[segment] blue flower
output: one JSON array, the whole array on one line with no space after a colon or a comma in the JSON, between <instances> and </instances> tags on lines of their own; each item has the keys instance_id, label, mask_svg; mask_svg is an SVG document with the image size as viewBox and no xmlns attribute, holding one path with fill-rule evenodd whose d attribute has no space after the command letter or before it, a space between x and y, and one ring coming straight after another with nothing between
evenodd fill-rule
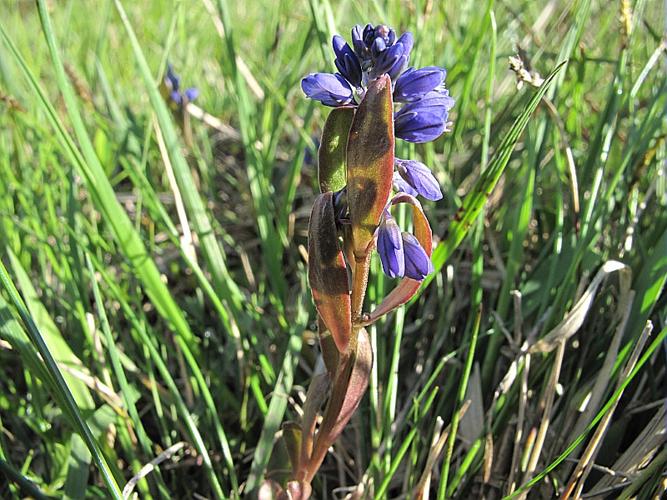
<instances>
[{"instance_id":1,"label":"blue flower","mask_svg":"<svg viewBox=\"0 0 667 500\"><path fill-rule=\"evenodd\" d=\"M301 82L302 89L306 95L321 102L325 105L334 107L346 105L353 103L354 99L353 91L348 82L340 74L318 73L308 75Z\"/></svg>"},{"instance_id":2,"label":"blue flower","mask_svg":"<svg viewBox=\"0 0 667 500\"><path fill-rule=\"evenodd\" d=\"M414 41L411 32L405 32L398 37L394 30L383 24L375 26L368 24L363 29L359 24L352 28L352 47L339 35L334 36L332 42L335 58L334 62L339 73L318 73L310 74L302 80L302 88L307 97L317 100L330 107L356 106L362 97L369 82L384 74L389 76L394 86L393 100L403 106L395 112L395 136L410 142L420 143L434 140L446 130L448 114L454 102L444 85L446 69L433 66L417 69L407 67Z\"/></svg>"},{"instance_id":3,"label":"blue flower","mask_svg":"<svg viewBox=\"0 0 667 500\"><path fill-rule=\"evenodd\" d=\"M419 281L423 280L427 275L433 272L433 266L429 257L415 236L403 231L402 236L404 253L405 269L405 276Z\"/></svg>"},{"instance_id":4,"label":"blue flower","mask_svg":"<svg viewBox=\"0 0 667 500\"><path fill-rule=\"evenodd\" d=\"M355 87L360 87L362 80L362 72L360 62L357 56L352 49L342 37L336 34L333 38L333 48L336 55L335 64L341 75Z\"/></svg>"},{"instance_id":5,"label":"blue flower","mask_svg":"<svg viewBox=\"0 0 667 500\"><path fill-rule=\"evenodd\" d=\"M387 276L394 278L404 276L405 268L405 259L403 246L403 242L400 229L393 217L386 210L383 219L378 229L377 240L377 248L380 258L383 270Z\"/></svg>"},{"instance_id":6,"label":"blue flower","mask_svg":"<svg viewBox=\"0 0 667 500\"><path fill-rule=\"evenodd\" d=\"M430 259L426 252L414 235L401 231L394 218L390 214L386 209L377 232L377 248L384 273L391 278L408 277L420 281L434 270Z\"/></svg>"},{"instance_id":7,"label":"blue flower","mask_svg":"<svg viewBox=\"0 0 667 500\"><path fill-rule=\"evenodd\" d=\"M405 160L396 158L395 161L396 172L410 190L406 190L404 185L395 181L394 184L399 186L399 190L405 192L414 196L418 194L429 200L434 201L440 200L443 196L438 182L428 167L419 161L411 160Z\"/></svg>"},{"instance_id":8,"label":"blue flower","mask_svg":"<svg viewBox=\"0 0 667 500\"><path fill-rule=\"evenodd\" d=\"M333 37L332 44L335 55L334 62L339 73L335 74L318 73L309 75L302 81L302 88L307 96L320 101L327 106L337 106L357 104L354 98L354 90L361 98L368 83L381 75L388 74L394 82L407 66L413 43L412 33L405 32L397 39L395 31L384 25L373 26L369 24L363 29L356 25L352 30L352 48L339 34Z\"/></svg>"},{"instance_id":9,"label":"blue flower","mask_svg":"<svg viewBox=\"0 0 667 500\"><path fill-rule=\"evenodd\" d=\"M395 191L405 193L415 197L419 194L398 172L394 171L392 180Z\"/></svg>"},{"instance_id":10,"label":"blue flower","mask_svg":"<svg viewBox=\"0 0 667 500\"><path fill-rule=\"evenodd\" d=\"M411 102L419 99L443 84L446 76L446 69L437 67L431 66L415 70L415 68L408 68L396 81L395 87L393 95L396 102Z\"/></svg>"},{"instance_id":11,"label":"blue flower","mask_svg":"<svg viewBox=\"0 0 667 500\"><path fill-rule=\"evenodd\" d=\"M440 89L429 92L419 99L404 105L394 116L396 136L409 142L420 143L428 142L437 139L446 129L449 112L455 101L450 97L446 89Z\"/></svg>"},{"instance_id":12,"label":"blue flower","mask_svg":"<svg viewBox=\"0 0 667 500\"><path fill-rule=\"evenodd\" d=\"M192 102L198 97L199 93L198 89L194 87L187 88L183 93L180 86L180 77L174 72L172 64L168 64L167 71L163 81L166 92L172 103L178 106L182 106L184 102L184 97L187 102Z\"/></svg>"}]
</instances>

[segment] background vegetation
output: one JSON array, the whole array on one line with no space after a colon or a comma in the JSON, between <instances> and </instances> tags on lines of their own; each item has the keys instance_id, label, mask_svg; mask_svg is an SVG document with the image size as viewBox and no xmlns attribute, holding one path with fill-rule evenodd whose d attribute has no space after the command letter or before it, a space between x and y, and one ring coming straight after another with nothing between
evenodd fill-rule
<instances>
[{"instance_id":1,"label":"background vegetation","mask_svg":"<svg viewBox=\"0 0 667 500\"><path fill-rule=\"evenodd\" d=\"M314 488L316 498L341 498L350 493L369 498L497 498L511 494L547 499L563 492L655 499L665 488L665 438L667 229L665 15L661 1L372 1L284 0L273 2L68 0L45 2L2 0L0 7L0 367L0 497L118 498L126 485L141 497L203 498L257 492L263 477L284 478L287 460L278 439L281 421L297 418L317 357L313 309L305 278L306 225L315 189L313 158L316 138L328 110L304 99L298 83L305 73L333 69L331 35L348 33L354 23L383 22L415 34L414 64L446 66L448 87L455 100L452 132L426 147L400 144L397 149L430 165L442 184L446 199L427 208L439 246L434 255L437 272L415 301L370 329L376 357L369 393L326 461ZM169 60L186 85L201 89L196 104L211 115L204 121L168 108L156 88ZM516 144L501 142L545 75L568 59ZM462 204L469 211L473 197L485 209L452 237L450 224ZM376 303L392 286L376 264L367 301ZM490 164L502 177L491 193L475 182ZM523 62L522 86L508 66L508 57L519 54ZM155 471L143 466L161 460Z\"/></svg>"}]
</instances>

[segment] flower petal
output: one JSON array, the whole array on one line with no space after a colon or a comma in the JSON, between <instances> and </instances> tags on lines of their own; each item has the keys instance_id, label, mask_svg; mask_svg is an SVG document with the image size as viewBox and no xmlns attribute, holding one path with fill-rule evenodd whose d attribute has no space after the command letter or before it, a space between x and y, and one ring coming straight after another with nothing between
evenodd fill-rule
<instances>
[{"instance_id":1,"label":"flower petal","mask_svg":"<svg viewBox=\"0 0 667 500\"><path fill-rule=\"evenodd\" d=\"M418 69L410 68L403 73L396 81L394 93L394 100L400 102L411 102L420 99L426 94L432 91L444 81L447 72L442 68L432 66Z\"/></svg>"},{"instance_id":2,"label":"flower petal","mask_svg":"<svg viewBox=\"0 0 667 500\"><path fill-rule=\"evenodd\" d=\"M177 91L173 91L170 93L170 97L172 101L176 104L180 105L182 102L182 98L181 94Z\"/></svg>"},{"instance_id":3,"label":"flower petal","mask_svg":"<svg viewBox=\"0 0 667 500\"><path fill-rule=\"evenodd\" d=\"M371 77L376 77L386 73L393 79L402 71L408 60L404 57L405 49L403 44L397 41L396 43L377 56L371 72Z\"/></svg>"},{"instance_id":4,"label":"flower petal","mask_svg":"<svg viewBox=\"0 0 667 500\"><path fill-rule=\"evenodd\" d=\"M355 25L352 29L351 34L353 46L355 53L360 57L365 57L366 53L366 45L364 41L364 29L359 25Z\"/></svg>"},{"instance_id":5,"label":"flower petal","mask_svg":"<svg viewBox=\"0 0 667 500\"><path fill-rule=\"evenodd\" d=\"M353 103L354 99L352 89L347 81L340 74L319 73L315 73L309 75L302 80L301 85L304 92L308 97L319 101L325 105L334 107L341 106Z\"/></svg>"},{"instance_id":6,"label":"flower petal","mask_svg":"<svg viewBox=\"0 0 667 500\"><path fill-rule=\"evenodd\" d=\"M443 116L435 113L421 113L414 112L410 113L404 113L396 116L395 123L395 136L409 142L418 143L423 143L432 141L438 138L445 130L447 115Z\"/></svg>"},{"instance_id":7,"label":"flower petal","mask_svg":"<svg viewBox=\"0 0 667 500\"><path fill-rule=\"evenodd\" d=\"M403 192L416 197L419 193L407 182L402 178L398 172L394 172L392 181L394 189L399 192Z\"/></svg>"},{"instance_id":8,"label":"flower petal","mask_svg":"<svg viewBox=\"0 0 667 500\"><path fill-rule=\"evenodd\" d=\"M352 49L342 37L338 35L335 35L332 42L334 51L336 55L335 64L342 76L355 86L358 87L361 85L361 80L362 76L361 67L359 60Z\"/></svg>"},{"instance_id":9,"label":"flower petal","mask_svg":"<svg viewBox=\"0 0 667 500\"><path fill-rule=\"evenodd\" d=\"M387 71L390 77L393 81L396 80L408 64L413 43L413 38L412 33L405 31L397 41L395 45L401 45L402 49L401 54Z\"/></svg>"},{"instance_id":10,"label":"flower petal","mask_svg":"<svg viewBox=\"0 0 667 500\"><path fill-rule=\"evenodd\" d=\"M404 105L395 115L395 128L396 136L410 142L422 143L433 140L440 136L445 130L449 112L455 101L449 96L447 89L426 93L421 99Z\"/></svg>"},{"instance_id":11,"label":"flower petal","mask_svg":"<svg viewBox=\"0 0 667 500\"><path fill-rule=\"evenodd\" d=\"M381 53L385 51L387 47L385 41L381 38L375 38L371 46L371 52L374 57L378 57Z\"/></svg>"},{"instance_id":12,"label":"flower petal","mask_svg":"<svg viewBox=\"0 0 667 500\"><path fill-rule=\"evenodd\" d=\"M404 276L405 264L403 250L403 242L400 229L395 221L388 212L385 212L384 218L378 229L377 244L377 248L385 274L392 278L400 277Z\"/></svg>"},{"instance_id":13,"label":"flower petal","mask_svg":"<svg viewBox=\"0 0 667 500\"><path fill-rule=\"evenodd\" d=\"M410 54L413 47L414 41L413 36L411 32L405 32L399 38L396 43L401 43L404 48L404 52L405 56L409 59Z\"/></svg>"},{"instance_id":14,"label":"flower petal","mask_svg":"<svg viewBox=\"0 0 667 500\"><path fill-rule=\"evenodd\" d=\"M429 168L424 164L418 161L412 160L404 160L396 158L395 163L396 167L401 178L408 184L419 194L428 200L435 201L439 200L443 197L439 183Z\"/></svg>"},{"instance_id":15,"label":"flower petal","mask_svg":"<svg viewBox=\"0 0 667 500\"><path fill-rule=\"evenodd\" d=\"M420 281L424 279L427 275L433 271L433 266L429 257L415 236L409 233L403 232L402 236L405 259L405 276Z\"/></svg>"}]
</instances>

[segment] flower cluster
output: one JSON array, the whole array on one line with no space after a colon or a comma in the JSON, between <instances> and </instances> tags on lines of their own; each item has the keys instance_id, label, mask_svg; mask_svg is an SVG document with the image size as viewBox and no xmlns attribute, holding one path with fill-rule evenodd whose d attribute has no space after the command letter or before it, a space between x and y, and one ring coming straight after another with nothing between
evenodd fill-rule
<instances>
[{"instance_id":1,"label":"flower cluster","mask_svg":"<svg viewBox=\"0 0 667 500\"><path fill-rule=\"evenodd\" d=\"M169 64L163 82L163 88L171 103L177 107L181 106L186 102L192 102L199 96L199 90L195 87L190 87L184 90L181 90L180 77L175 73L171 64Z\"/></svg>"},{"instance_id":2,"label":"flower cluster","mask_svg":"<svg viewBox=\"0 0 667 500\"><path fill-rule=\"evenodd\" d=\"M392 86L394 132L396 137L412 143L422 143L434 140L447 130L449 112L454 102L445 86L446 69L433 66L417 69L408 66L414 38L409 31L397 37L396 32L385 25L368 25L363 28L357 24L352 30L352 47L339 35L332 37L337 73L313 73L302 79L302 89L307 96L331 107L357 107L364 97L370 82L385 74L389 76ZM390 212L391 199L385 209L376 232L377 246L384 272L391 277L408 277L420 281L432 270L432 265L425 251L413 235L401 231ZM395 190L415 197L419 195L431 201L442 199L442 193L438 182L428 167L421 162L394 158L393 186Z\"/></svg>"},{"instance_id":3,"label":"flower cluster","mask_svg":"<svg viewBox=\"0 0 667 500\"><path fill-rule=\"evenodd\" d=\"M394 30L384 25L373 26L369 24L363 29L358 25L352 29L353 48L339 35L334 36L333 43L337 73L313 73L302 80L302 88L306 95L331 107L356 106L363 97L368 82L383 74L389 75L394 86L393 99L401 107L394 113L396 137L415 143L429 142L437 138L446 130L449 111L454 103L444 85L446 71L440 67L407 68L413 44L413 35L409 32L404 33L397 39Z\"/></svg>"}]
</instances>

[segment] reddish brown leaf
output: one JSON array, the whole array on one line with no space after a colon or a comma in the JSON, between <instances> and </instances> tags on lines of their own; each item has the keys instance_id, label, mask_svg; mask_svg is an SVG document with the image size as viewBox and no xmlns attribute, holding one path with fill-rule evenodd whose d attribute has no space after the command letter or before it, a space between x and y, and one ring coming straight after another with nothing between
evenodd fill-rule
<instances>
[{"instance_id":1,"label":"reddish brown leaf","mask_svg":"<svg viewBox=\"0 0 667 500\"><path fill-rule=\"evenodd\" d=\"M329 192L319 195L315 200L310 219L308 239L309 260L308 271L309 282L316 308L326 327L331 333L338 349L342 352L346 352L349 342L352 328L350 288L348 276L343 254L339 247L338 236L335 221L333 199L333 193Z\"/></svg>"},{"instance_id":2,"label":"reddish brown leaf","mask_svg":"<svg viewBox=\"0 0 667 500\"><path fill-rule=\"evenodd\" d=\"M368 386L373 360L373 354L370 339L366 330L363 327L359 332L356 356L341 409L333 427L328 436L332 444L338 437L356 410Z\"/></svg>"},{"instance_id":3,"label":"reddish brown leaf","mask_svg":"<svg viewBox=\"0 0 667 500\"><path fill-rule=\"evenodd\" d=\"M324 363L331 380L333 380L339 364L340 354L333 338L333 337L320 317L318 317L318 325L320 348Z\"/></svg>"},{"instance_id":4,"label":"reddish brown leaf","mask_svg":"<svg viewBox=\"0 0 667 500\"><path fill-rule=\"evenodd\" d=\"M394 143L393 108L391 82L386 74L369 83L365 97L361 102L352 122L347 146L347 175L348 199L355 257L359 261L367 254L369 245L372 241L382 213L391 193L394 164Z\"/></svg>"}]
</instances>

